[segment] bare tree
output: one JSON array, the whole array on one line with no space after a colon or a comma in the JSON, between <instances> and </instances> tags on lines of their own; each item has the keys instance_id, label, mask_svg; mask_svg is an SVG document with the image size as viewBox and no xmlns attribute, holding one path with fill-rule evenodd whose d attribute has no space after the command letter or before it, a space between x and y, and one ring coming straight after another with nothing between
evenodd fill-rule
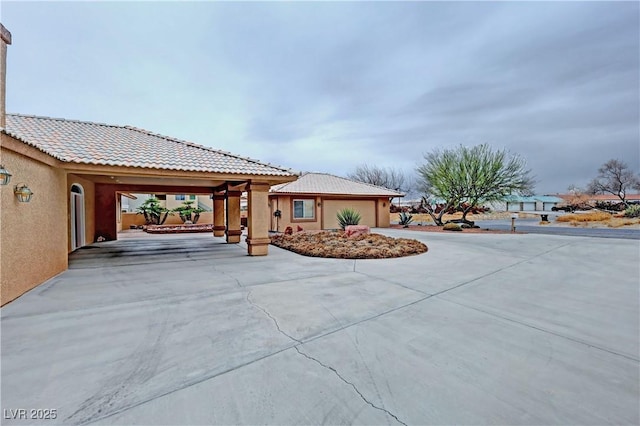
<instances>
[{"instance_id":1,"label":"bare tree","mask_svg":"<svg viewBox=\"0 0 640 426\"><path fill-rule=\"evenodd\" d=\"M582 206L589 205L589 197L584 189L572 183L567 189L569 197L565 201L568 206Z\"/></svg>"},{"instance_id":2,"label":"bare tree","mask_svg":"<svg viewBox=\"0 0 640 426\"><path fill-rule=\"evenodd\" d=\"M348 178L357 181L383 187L385 188L402 192L408 192L411 188L411 179L402 170L393 168L384 168L377 166L371 166L367 164L361 164L363 165L357 166L355 170L347 175Z\"/></svg>"},{"instance_id":3,"label":"bare tree","mask_svg":"<svg viewBox=\"0 0 640 426\"><path fill-rule=\"evenodd\" d=\"M626 199L628 192L633 189L640 190L640 177L632 172L628 165L622 161L615 159L611 159L602 165L598 170L598 176L590 182L587 191L592 194L603 194L608 193L618 196L623 203L628 206Z\"/></svg>"}]
</instances>

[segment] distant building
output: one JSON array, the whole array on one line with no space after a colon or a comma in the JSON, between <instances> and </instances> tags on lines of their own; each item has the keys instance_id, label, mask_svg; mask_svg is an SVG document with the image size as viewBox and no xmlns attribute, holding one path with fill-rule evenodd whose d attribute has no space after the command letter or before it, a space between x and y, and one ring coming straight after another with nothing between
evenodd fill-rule
<instances>
[{"instance_id":1,"label":"distant building","mask_svg":"<svg viewBox=\"0 0 640 426\"><path fill-rule=\"evenodd\" d=\"M511 196L505 199L504 201L491 203L490 206L493 210L502 211L524 212L529 211L552 211L552 208L564 203L563 199L557 196L545 195L536 195L532 196Z\"/></svg>"}]
</instances>

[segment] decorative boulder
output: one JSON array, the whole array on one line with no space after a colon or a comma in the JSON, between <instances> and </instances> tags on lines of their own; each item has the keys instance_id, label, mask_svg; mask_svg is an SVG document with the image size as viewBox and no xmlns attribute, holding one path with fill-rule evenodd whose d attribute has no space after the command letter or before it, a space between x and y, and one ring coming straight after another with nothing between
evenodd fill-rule
<instances>
[{"instance_id":1,"label":"decorative boulder","mask_svg":"<svg viewBox=\"0 0 640 426\"><path fill-rule=\"evenodd\" d=\"M370 229L368 226L362 225L349 225L345 227L345 233L347 237L356 237L362 235L366 235L370 233Z\"/></svg>"}]
</instances>

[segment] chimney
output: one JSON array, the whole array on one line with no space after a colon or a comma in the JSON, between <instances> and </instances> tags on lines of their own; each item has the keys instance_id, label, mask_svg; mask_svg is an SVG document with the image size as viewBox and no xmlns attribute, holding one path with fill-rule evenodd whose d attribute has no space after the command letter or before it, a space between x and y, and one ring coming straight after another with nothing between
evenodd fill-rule
<instances>
[{"instance_id":1,"label":"chimney","mask_svg":"<svg viewBox=\"0 0 640 426\"><path fill-rule=\"evenodd\" d=\"M11 34L0 22L0 128L4 129L6 125L6 69L7 45L11 45Z\"/></svg>"}]
</instances>

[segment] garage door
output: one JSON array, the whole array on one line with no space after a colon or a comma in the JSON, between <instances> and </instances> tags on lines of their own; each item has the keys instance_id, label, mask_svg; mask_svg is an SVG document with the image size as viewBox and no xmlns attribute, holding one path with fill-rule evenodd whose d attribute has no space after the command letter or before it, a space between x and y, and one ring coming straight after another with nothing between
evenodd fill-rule
<instances>
[{"instance_id":1,"label":"garage door","mask_svg":"<svg viewBox=\"0 0 640 426\"><path fill-rule=\"evenodd\" d=\"M543 210L546 211L552 211L552 208L556 206L557 203L553 202L544 202L543 205Z\"/></svg>"},{"instance_id":2,"label":"garage door","mask_svg":"<svg viewBox=\"0 0 640 426\"><path fill-rule=\"evenodd\" d=\"M351 208L359 212L362 218L360 224L372 227L376 227L376 222L375 201L361 200L323 200L322 205L323 212L322 221L322 229L338 229L339 225L337 219L337 213L344 208Z\"/></svg>"},{"instance_id":3,"label":"garage door","mask_svg":"<svg viewBox=\"0 0 640 426\"><path fill-rule=\"evenodd\" d=\"M535 211L536 209L536 203L534 202L523 202L523 211Z\"/></svg>"}]
</instances>

